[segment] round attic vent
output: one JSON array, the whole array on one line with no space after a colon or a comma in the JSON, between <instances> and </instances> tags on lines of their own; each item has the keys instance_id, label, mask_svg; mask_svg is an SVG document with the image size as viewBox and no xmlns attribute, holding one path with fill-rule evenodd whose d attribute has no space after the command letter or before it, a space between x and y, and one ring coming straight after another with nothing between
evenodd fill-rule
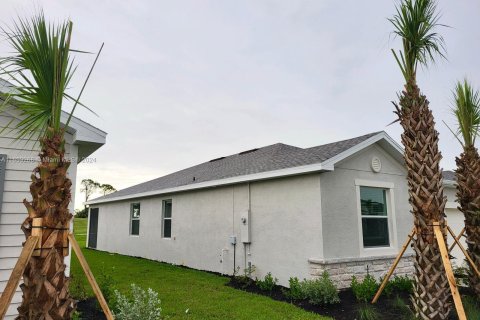
<instances>
[{"instance_id":1,"label":"round attic vent","mask_svg":"<svg viewBox=\"0 0 480 320\"><path fill-rule=\"evenodd\" d=\"M382 165L380 159L376 157L373 157L371 163L371 167L373 171L377 173L381 171Z\"/></svg>"}]
</instances>

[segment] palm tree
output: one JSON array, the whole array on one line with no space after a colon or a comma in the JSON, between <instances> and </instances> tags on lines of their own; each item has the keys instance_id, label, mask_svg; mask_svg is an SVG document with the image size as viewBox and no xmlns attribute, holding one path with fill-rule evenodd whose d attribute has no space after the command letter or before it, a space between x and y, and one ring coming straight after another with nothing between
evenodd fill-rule
<instances>
[{"instance_id":1,"label":"palm tree","mask_svg":"<svg viewBox=\"0 0 480 320\"><path fill-rule=\"evenodd\" d=\"M475 264L480 267L480 156L475 145L476 139L480 133L480 93L472 88L472 86L465 79L464 82L458 82L454 92L454 98L455 102L454 113L456 117L458 128L456 136L462 146L463 150L460 156L456 158L457 170L456 169L457 185L457 198L459 205L459 209L464 213L465 219L465 225L467 240L467 250ZM480 279L470 266L469 278L470 282L470 286L480 297Z\"/></svg>"},{"instance_id":2,"label":"palm tree","mask_svg":"<svg viewBox=\"0 0 480 320\"><path fill-rule=\"evenodd\" d=\"M435 31L439 24L439 17L436 11L436 3L432 0L402 0L396 9L396 14L389 21L394 25L394 34L402 39L403 50L392 51L404 77L406 83L403 90L399 95L399 104L394 103L399 121L404 131L401 138L405 149L404 157L407 170L407 177L409 192L409 201L412 207L416 236L413 242L413 248L415 252L415 283L413 301L416 317L422 319L446 319L450 311L451 306L448 300L450 296L449 287L442 263L440 252L433 231L432 223L437 221L443 224L446 199L443 194L442 178L442 172L439 165L442 157L438 147L439 135L435 128L435 123L433 115L429 107L429 102L419 89L416 77L418 66L428 67L429 62L434 62L436 57L444 57L444 42L442 36Z\"/></svg>"},{"instance_id":3,"label":"palm tree","mask_svg":"<svg viewBox=\"0 0 480 320\"><path fill-rule=\"evenodd\" d=\"M66 98L75 101L72 113L78 101L67 94L66 90L75 71L70 54L70 47L72 31L72 21L67 21L57 24L46 24L43 12L30 19L20 19L12 28L2 30L13 50L13 55L0 59L3 75L8 75L15 86L15 91L5 98L20 110L22 119L15 127L18 138L26 138L32 140L38 140L40 149L40 160L31 177L32 181L30 187L32 201L23 200L29 214L22 225L22 229L27 237L32 234L32 218L43 218L43 234L41 255L31 258L24 272L22 285L23 299L17 319L70 319L75 307L75 302L70 296L68 287L69 279L65 274L65 268L63 252L64 241L63 236L68 231L72 216L68 208L71 198L71 181L67 176L67 170L70 164L69 160L65 158L65 148L64 127L61 123L62 104ZM70 113L66 126L72 117Z\"/></svg>"}]
</instances>

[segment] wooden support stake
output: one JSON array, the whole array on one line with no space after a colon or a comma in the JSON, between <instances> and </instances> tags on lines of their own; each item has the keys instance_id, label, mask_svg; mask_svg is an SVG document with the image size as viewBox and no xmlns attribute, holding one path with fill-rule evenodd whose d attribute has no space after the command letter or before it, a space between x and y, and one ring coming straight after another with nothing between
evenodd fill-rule
<instances>
[{"instance_id":1,"label":"wooden support stake","mask_svg":"<svg viewBox=\"0 0 480 320\"><path fill-rule=\"evenodd\" d=\"M35 249L32 255L33 256L40 256L41 254L42 241L43 229L41 228L43 225L43 219L41 218L33 218L32 225L33 228L31 230L31 236L35 236L39 238L39 240L36 245Z\"/></svg>"},{"instance_id":2,"label":"wooden support stake","mask_svg":"<svg viewBox=\"0 0 480 320\"><path fill-rule=\"evenodd\" d=\"M460 233L459 233L457 237L456 237L452 234L453 239L454 237L454 242L450 247L448 252L450 253L459 241L463 235L466 230L464 226L463 228Z\"/></svg>"},{"instance_id":3,"label":"wooden support stake","mask_svg":"<svg viewBox=\"0 0 480 320\"><path fill-rule=\"evenodd\" d=\"M452 236L457 244L476 273L479 278L480 276L480 272L478 268L473 261L468 253L463 246L455 236L455 235L449 226L447 228L449 232Z\"/></svg>"},{"instance_id":4,"label":"wooden support stake","mask_svg":"<svg viewBox=\"0 0 480 320\"><path fill-rule=\"evenodd\" d=\"M466 316L458 289L456 283L451 264L449 259L449 255L448 250L445 243L443 234L440 228L439 222L434 222L433 224L435 236L441 253L441 256L445 270L450 287L459 320L467 320Z\"/></svg>"},{"instance_id":5,"label":"wooden support stake","mask_svg":"<svg viewBox=\"0 0 480 320\"><path fill-rule=\"evenodd\" d=\"M108 320L115 320L100 289L82 252L80 247L73 234L69 233L68 237L72 246L72 248L76 254L78 259L89 282L96 296L105 315Z\"/></svg>"},{"instance_id":6,"label":"wooden support stake","mask_svg":"<svg viewBox=\"0 0 480 320\"><path fill-rule=\"evenodd\" d=\"M27 240L24 245L21 253L11 274L3 293L0 298L0 319L3 319L5 316L14 294L19 284L20 280L27 265L37 244L41 240L35 236L30 236Z\"/></svg>"},{"instance_id":7,"label":"wooden support stake","mask_svg":"<svg viewBox=\"0 0 480 320\"><path fill-rule=\"evenodd\" d=\"M397 256L394 262L383 280L381 285L372 301L372 304L376 303L388 282L390 278L395 270L399 262L409 245L415 233L415 228L413 228L409 235L407 240L404 244L401 250Z\"/></svg>"},{"instance_id":8,"label":"wooden support stake","mask_svg":"<svg viewBox=\"0 0 480 320\"><path fill-rule=\"evenodd\" d=\"M62 234L63 256L65 257L69 255L69 230L62 230Z\"/></svg>"}]
</instances>

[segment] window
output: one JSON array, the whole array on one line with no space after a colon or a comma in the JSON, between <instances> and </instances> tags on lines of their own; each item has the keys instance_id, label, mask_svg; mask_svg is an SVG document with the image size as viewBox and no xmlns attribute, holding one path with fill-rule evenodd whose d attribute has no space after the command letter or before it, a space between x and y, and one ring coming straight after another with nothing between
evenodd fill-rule
<instances>
[{"instance_id":1,"label":"window","mask_svg":"<svg viewBox=\"0 0 480 320\"><path fill-rule=\"evenodd\" d=\"M130 234L133 235L139 235L140 223L140 203L132 203L131 206L131 214L130 218L131 218L130 230Z\"/></svg>"},{"instance_id":2,"label":"window","mask_svg":"<svg viewBox=\"0 0 480 320\"><path fill-rule=\"evenodd\" d=\"M162 230L162 237L165 238L171 238L172 218L172 200L165 200L163 201Z\"/></svg>"},{"instance_id":3,"label":"window","mask_svg":"<svg viewBox=\"0 0 480 320\"><path fill-rule=\"evenodd\" d=\"M363 245L365 248L374 247L386 247L390 246L389 225L388 218L387 199L387 189L361 186L360 189L361 214L363 237Z\"/></svg>"}]
</instances>

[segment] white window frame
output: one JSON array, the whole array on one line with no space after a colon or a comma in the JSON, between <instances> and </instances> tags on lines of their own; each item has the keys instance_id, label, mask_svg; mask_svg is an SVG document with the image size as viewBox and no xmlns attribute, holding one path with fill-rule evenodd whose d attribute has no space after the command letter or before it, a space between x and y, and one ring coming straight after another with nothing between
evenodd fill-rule
<instances>
[{"instance_id":1,"label":"white window frame","mask_svg":"<svg viewBox=\"0 0 480 320\"><path fill-rule=\"evenodd\" d=\"M130 203L129 212L129 216L130 226L129 235L132 237L139 237L140 235L140 225L141 213L141 209L142 207L141 202L132 202ZM133 205L135 204L139 204L140 208L140 214L138 218L134 218L133 215ZM139 223L139 232L138 234L134 234L132 233L133 229L132 230L133 224L132 222L135 220L136 222L138 219Z\"/></svg>"},{"instance_id":2,"label":"white window frame","mask_svg":"<svg viewBox=\"0 0 480 320\"><path fill-rule=\"evenodd\" d=\"M398 250L397 247L397 231L395 209L394 188L394 184L390 182L365 180L361 179L355 179L356 193L356 197L357 207L359 248L360 256L364 257L369 256L379 256L396 254ZM387 213L389 236L389 246L375 247L364 247L363 240L362 213L361 208L360 187L368 187L386 189Z\"/></svg>"},{"instance_id":3,"label":"white window frame","mask_svg":"<svg viewBox=\"0 0 480 320\"><path fill-rule=\"evenodd\" d=\"M166 239L167 240L172 239L173 216L173 200L171 199L165 199L163 200L162 201L162 228L161 233L162 239ZM170 222L170 237L165 237L164 230L165 232L165 226L164 224L165 220L169 220ZM169 218L165 218L165 204L168 202L170 202L171 206L171 215Z\"/></svg>"}]
</instances>

